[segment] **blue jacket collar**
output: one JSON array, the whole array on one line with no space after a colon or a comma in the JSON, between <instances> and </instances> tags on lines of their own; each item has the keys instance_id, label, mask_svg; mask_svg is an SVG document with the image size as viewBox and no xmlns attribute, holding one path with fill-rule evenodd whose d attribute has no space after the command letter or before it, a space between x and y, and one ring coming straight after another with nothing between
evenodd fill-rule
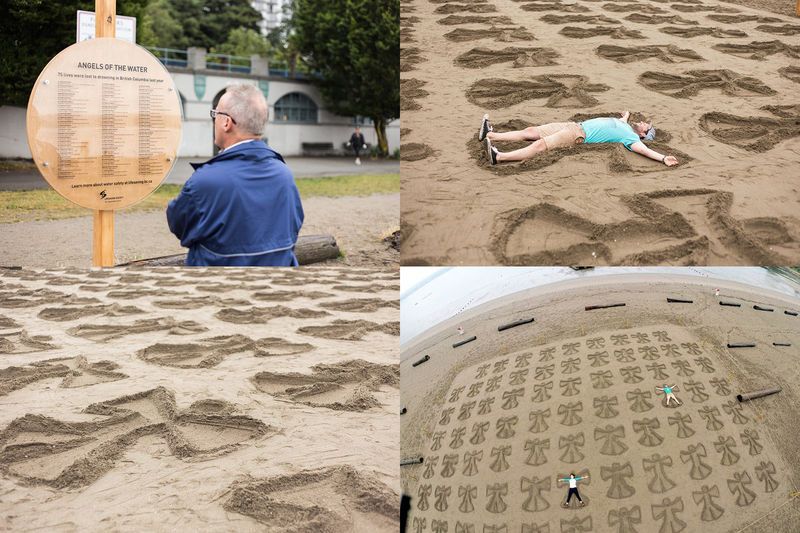
<instances>
[{"instance_id":1,"label":"blue jacket collar","mask_svg":"<svg viewBox=\"0 0 800 533\"><path fill-rule=\"evenodd\" d=\"M207 161L200 163L190 163L194 171L206 165L214 162L235 159L267 159L274 158L279 160L284 163L285 162L282 156L270 148L261 140L254 140L254 141L241 144L219 153Z\"/></svg>"}]
</instances>

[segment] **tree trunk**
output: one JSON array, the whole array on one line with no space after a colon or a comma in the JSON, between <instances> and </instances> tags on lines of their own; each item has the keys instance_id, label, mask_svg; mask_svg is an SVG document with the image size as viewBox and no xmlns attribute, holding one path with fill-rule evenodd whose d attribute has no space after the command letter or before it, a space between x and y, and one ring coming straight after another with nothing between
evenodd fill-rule
<instances>
[{"instance_id":1,"label":"tree trunk","mask_svg":"<svg viewBox=\"0 0 800 533\"><path fill-rule=\"evenodd\" d=\"M388 142L386 134L386 122L384 118L379 118L371 117L372 121L373 121L376 134L378 141L378 146L380 155L384 156L388 156Z\"/></svg>"}]
</instances>

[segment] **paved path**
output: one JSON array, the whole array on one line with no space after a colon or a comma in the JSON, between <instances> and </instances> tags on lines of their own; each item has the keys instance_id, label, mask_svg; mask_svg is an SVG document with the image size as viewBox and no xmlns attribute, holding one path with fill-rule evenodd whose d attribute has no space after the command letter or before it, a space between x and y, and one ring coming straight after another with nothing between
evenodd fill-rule
<instances>
[{"instance_id":1,"label":"paved path","mask_svg":"<svg viewBox=\"0 0 800 533\"><path fill-rule=\"evenodd\" d=\"M353 159L344 157L326 158L295 157L286 159L287 163L297 178L380 173L399 173L400 169L399 161L374 161L365 158L362 165L358 166L354 164ZM16 190L47 189L48 185L37 170L27 170L24 171L0 172L0 190ZM166 183L183 184L193 172L189 162L202 162L207 158L199 157L197 158L179 158L171 173L166 177Z\"/></svg>"}]
</instances>

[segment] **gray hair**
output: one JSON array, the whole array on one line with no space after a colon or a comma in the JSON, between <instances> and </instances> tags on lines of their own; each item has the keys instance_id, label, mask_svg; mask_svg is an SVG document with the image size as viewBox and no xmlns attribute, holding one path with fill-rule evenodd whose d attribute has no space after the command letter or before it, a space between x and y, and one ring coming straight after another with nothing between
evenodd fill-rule
<instances>
[{"instance_id":1,"label":"gray hair","mask_svg":"<svg viewBox=\"0 0 800 533\"><path fill-rule=\"evenodd\" d=\"M227 110L233 117L240 128L246 132L255 135L263 135L264 130L268 117L268 109L266 101L261 91L253 85L247 84L231 84L226 89L226 93L231 95L228 99Z\"/></svg>"}]
</instances>

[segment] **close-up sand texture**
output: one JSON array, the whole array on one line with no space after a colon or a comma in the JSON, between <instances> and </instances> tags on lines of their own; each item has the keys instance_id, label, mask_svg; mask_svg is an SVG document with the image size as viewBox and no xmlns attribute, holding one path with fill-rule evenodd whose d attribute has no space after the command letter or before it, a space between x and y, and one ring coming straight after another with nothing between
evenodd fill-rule
<instances>
[{"instance_id":1,"label":"close-up sand texture","mask_svg":"<svg viewBox=\"0 0 800 533\"><path fill-rule=\"evenodd\" d=\"M800 518L800 450L795 443L800 416L798 299L733 282L714 283L685 276L635 274L573 281L514 294L464 313L415 338L401 353L401 451L403 492L411 497L410 531L635 532L795 532ZM566 507L567 485L559 481L572 474L589 477L577 483L584 506L575 499ZM777 386L781 392L740 404L736 395ZM680 405L665 403L664 386L672 386Z\"/></svg>"},{"instance_id":2,"label":"close-up sand texture","mask_svg":"<svg viewBox=\"0 0 800 533\"><path fill-rule=\"evenodd\" d=\"M309 267L301 269L230 269L132 268L101 271L0 269L0 530L95 531L254 531L397 532L399 525L398 427L399 377L396 346L399 333L399 276L396 270Z\"/></svg>"},{"instance_id":3,"label":"close-up sand texture","mask_svg":"<svg viewBox=\"0 0 800 533\"><path fill-rule=\"evenodd\" d=\"M776 3L762 0L669 2L658 0L602 2L590 0L559 1L475 0L471 2L404 0L400 9L407 18L401 38L401 105L404 126L402 164L401 220L403 265L570 265L780 265L800 263L800 224L796 170L800 164L800 109L797 64L800 54L797 19ZM628 109L632 121L653 120L658 135L646 145L658 152L676 156L680 164L670 167L626 150L621 144L585 144L552 150L524 162L491 165L477 135L483 113L488 113L496 132L601 116L619 116ZM495 142L501 152L521 148L529 142Z\"/></svg>"}]
</instances>

